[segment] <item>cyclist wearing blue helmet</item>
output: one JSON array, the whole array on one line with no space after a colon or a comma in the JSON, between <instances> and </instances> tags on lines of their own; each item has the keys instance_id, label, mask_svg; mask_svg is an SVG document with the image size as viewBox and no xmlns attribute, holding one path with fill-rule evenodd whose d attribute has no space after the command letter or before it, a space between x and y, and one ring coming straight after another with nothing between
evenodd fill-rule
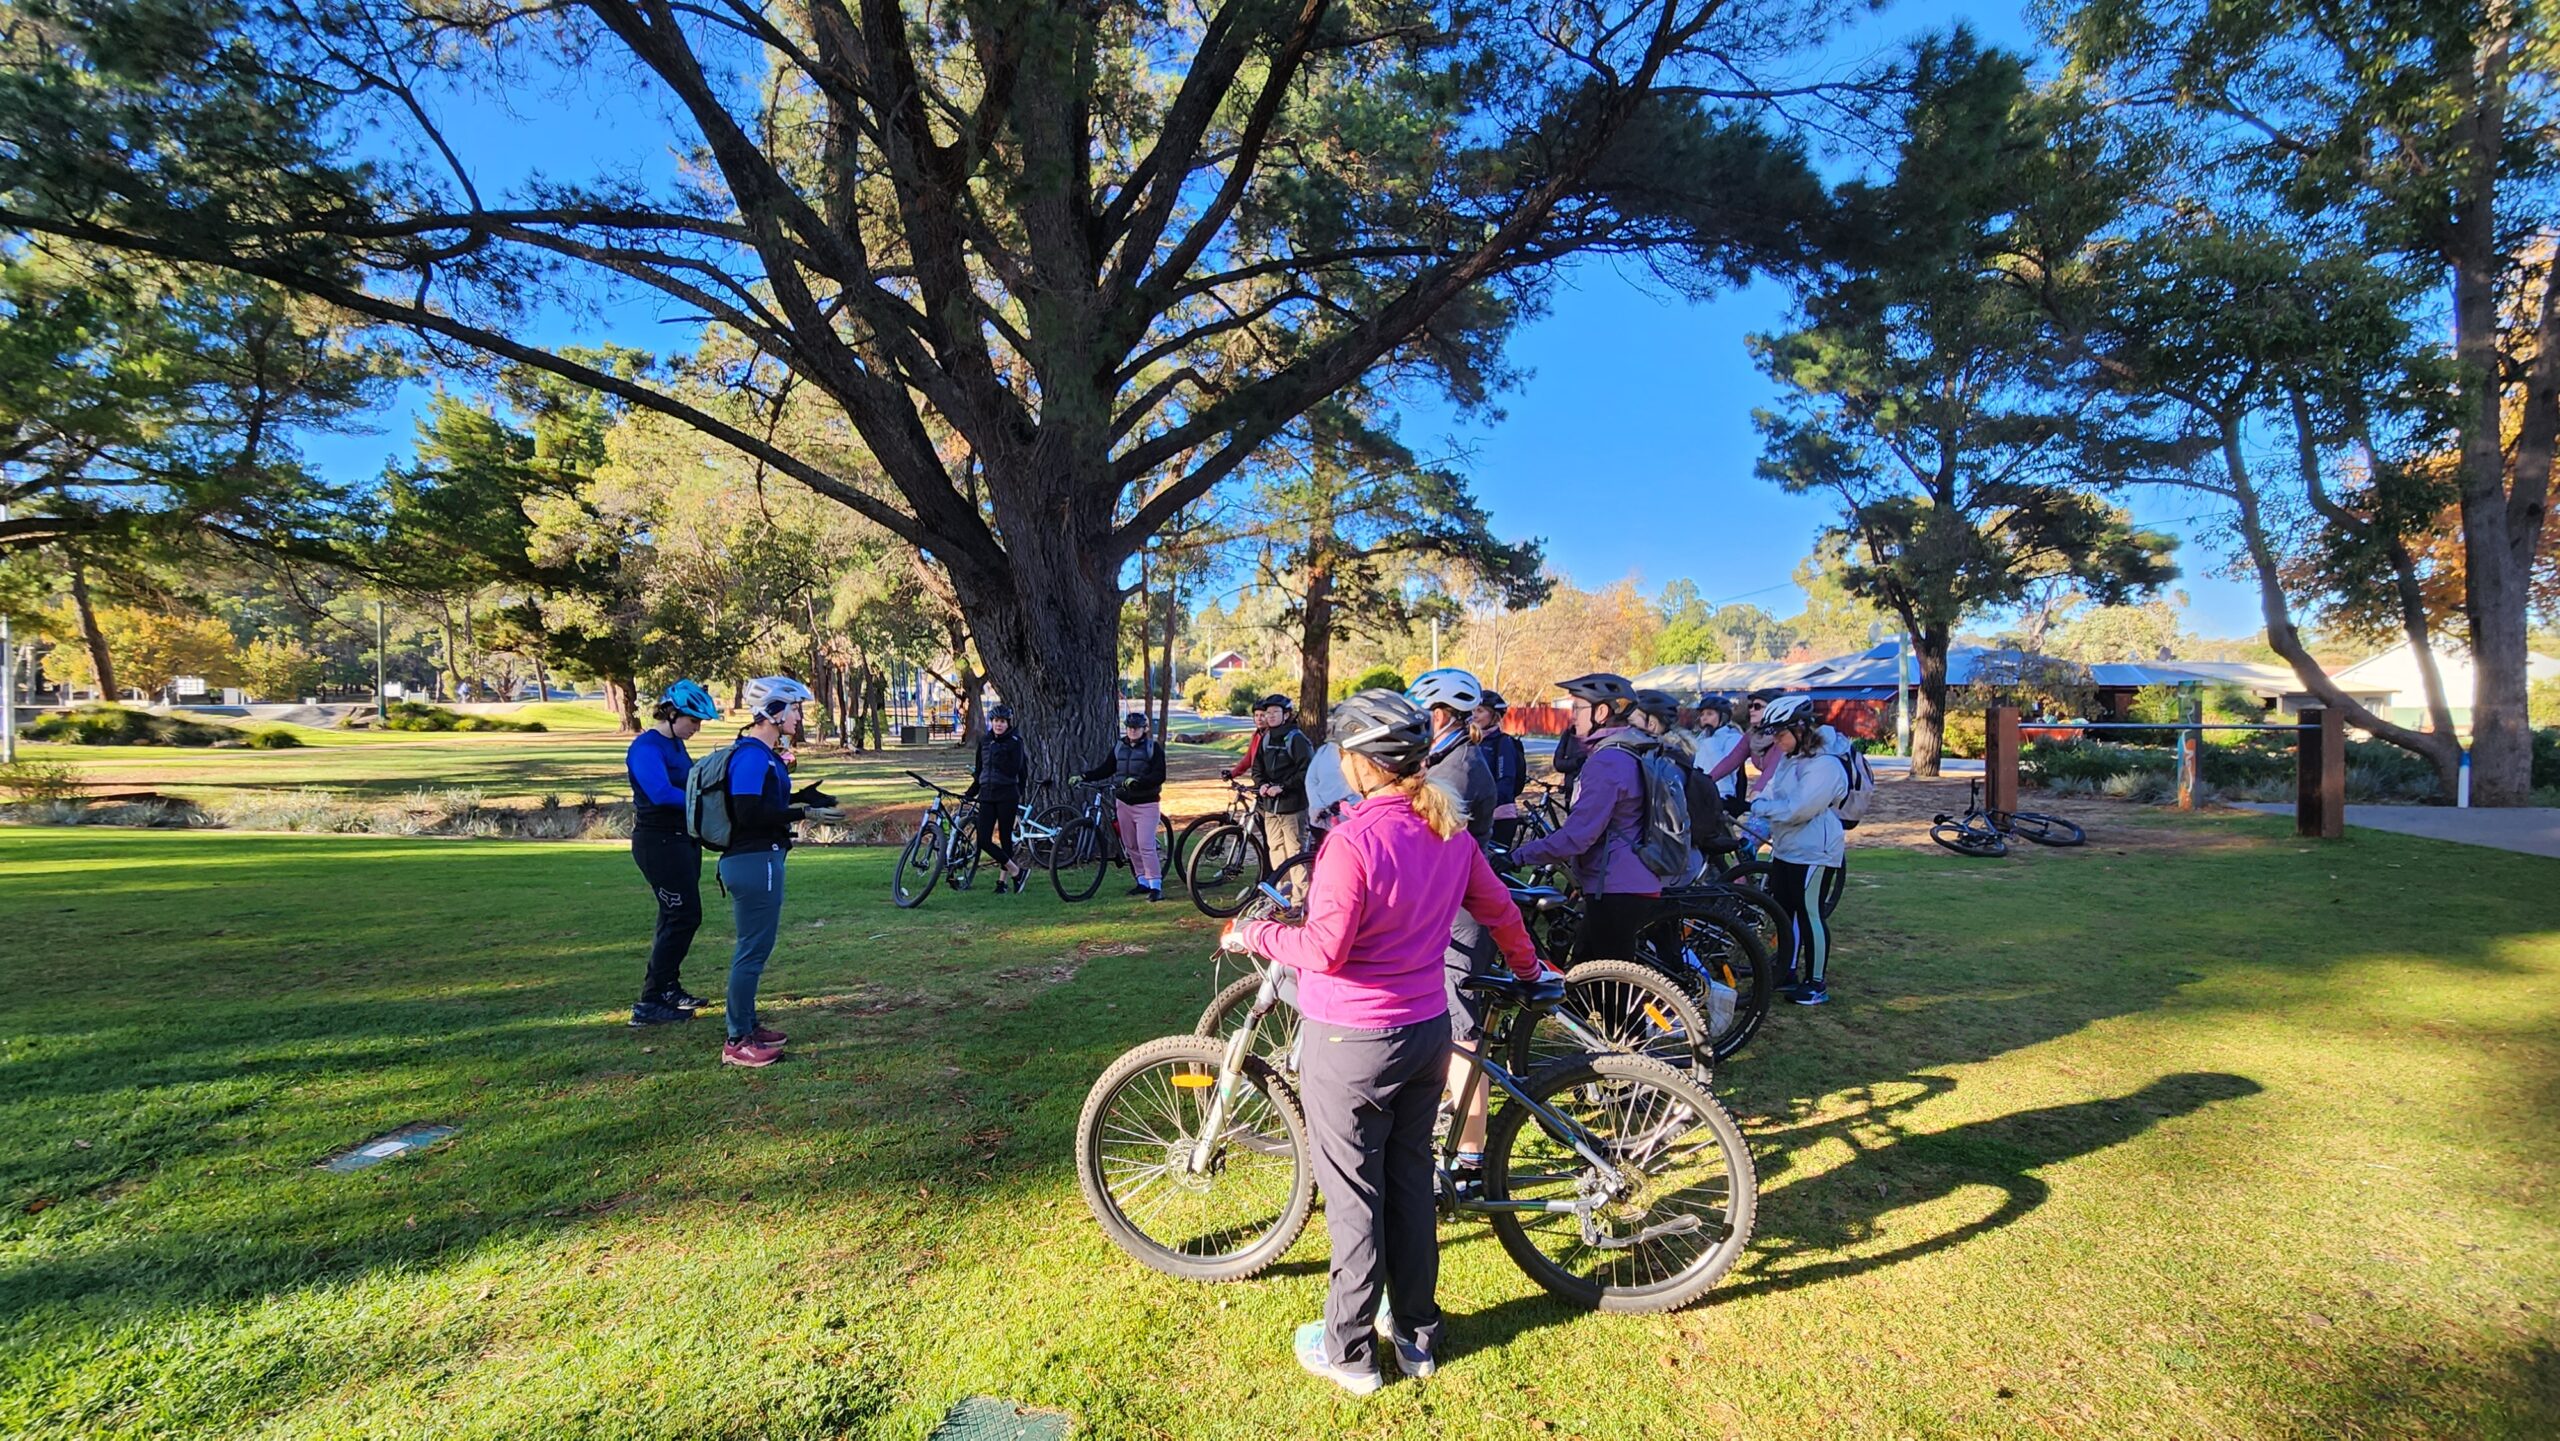
<instances>
[{"instance_id":1,"label":"cyclist wearing blue helmet","mask_svg":"<svg viewBox=\"0 0 2560 1441\"><path fill-rule=\"evenodd\" d=\"M683 989L678 973L703 918L699 884L702 850L684 825L685 786L693 763L684 744L707 721L719 717L719 707L704 687L687 678L671 685L653 709L653 724L634 739L625 762L635 804L632 849L635 862L654 892L658 908L656 928L638 1001L633 1005L629 1025L642 1027L688 1020L705 1002Z\"/></svg>"}]
</instances>

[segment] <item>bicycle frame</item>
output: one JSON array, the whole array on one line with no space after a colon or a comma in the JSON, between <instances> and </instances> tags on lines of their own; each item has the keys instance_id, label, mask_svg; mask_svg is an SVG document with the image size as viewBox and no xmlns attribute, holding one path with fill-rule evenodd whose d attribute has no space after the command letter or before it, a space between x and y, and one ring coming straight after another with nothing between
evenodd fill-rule
<instances>
[{"instance_id":1,"label":"bicycle frame","mask_svg":"<svg viewBox=\"0 0 2560 1441\"><path fill-rule=\"evenodd\" d=\"M1594 1167L1612 1194L1625 1186L1625 1177L1581 1126L1528 1098L1520 1080L1485 1053L1496 1039L1508 1036L1520 1013L1506 1008L1501 1025L1476 1049L1452 1042L1451 1055L1467 1059L1474 1068L1457 1102L1457 1114L1464 1115L1480 1084L1496 1087L1512 1102L1526 1107L1550 1134L1563 1141ZM1254 1028L1279 1002L1279 981L1286 967L1264 958L1260 985L1243 1021L1227 1039L1211 1103L1185 1168L1193 1175L1205 1174L1212 1163L1214 1143L1223 1134L1226 1115L1242 1082ZM1455 1209L1478 1214L1499 1211L1587 1215L1597 1210L1602 1201L1587 1196L1570 1201L1530 1202L1459 1200ZM1593 1052L1606 1053L1615 1049L1560 1011L1556 1019ZM1437 1165L1444 1176L1451 1170L1455 1141L1444 1138ZM1271 899L1286 908L1287 898L1267 881L1259 887Z\"/></svg>"}]
</instances>

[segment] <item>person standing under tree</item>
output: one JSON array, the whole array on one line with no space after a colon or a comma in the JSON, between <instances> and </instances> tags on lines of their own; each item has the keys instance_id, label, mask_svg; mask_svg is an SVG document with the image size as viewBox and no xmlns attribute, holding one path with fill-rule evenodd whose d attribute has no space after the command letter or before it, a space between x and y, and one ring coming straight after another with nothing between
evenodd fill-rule
<instances>
[{"instance_id":1,"label":"person standing under tree","mask_svg":"<svg viewBox=\"0 0 2560 1441\"><path fill-rule=\"evenodd\" d=\"M1014 859L1015 837L1022 792L1028 782L1028 755L1024 741L1014 730L1010 706L999 702L986 710L986 731L976 748L972 781L961 798L978 802L978 851L1001 864L997 893L1020 892L1027 878L1027 870Z\"/></svg>"},{"instance_id":2,"label":"person standing under tree","mask_svg":"<svg viewBox=\"0 0 2560 1441\"><path fill-rule=\"evenodd\" d=\"M1162 901L1161 858L1157 849L1161 793L1168 765L1164 747L1149 735L1149 721L1143 713L1131 712L1124 716L1122 737L1100 763L1080 776L1087 781L1114 780L1118 837L1137 879L1128 894L1154 902Z\"/></svg>"},{"instance_id":3,"label":"person standing under tree","mask_svg":"<svg viewBox=\"0 0 2560 1441\"><path fill-rule=\"evenodd\" d=\"M781 752L804 725L802 706L812 697L805 685L788 677L760 677L747 682L740 699L753 718L731 752L726 777L731 841L717 872L731 899L737 937L726 993L727 1042L721 1055L725 1064L761 1068L779 1060L789 1037L759 1024L755 1006L761 979L776 941L784 895L784 869L795 826L806 810L793 801Z\"/></svg>"},{"instance_id":4,"label":"person standing under tree","mask_svg":"<svg viewBox=\"0 0 2560 1441\"><path fill-rule=\"evenodd\" d=\"M674 682L653 709L653 724L630 745L625 762L634 797L632 854L657 901L657 923L638 1000L631 1010L629 1025L636 1028L690 1020L707 1002L689 993L681 984L680 969L703 918L699 884L703 848L686 830L684 816L686 780L693 764L684 744L720 711L705 688L690 679Z\"/></svg>"},{"instance_id":5,"label":"person standing under tree","mask_svg":"<svg viewBox=\"0 0 2560 1441\"><path fill-rule=\"evenodd\" d=\"M1285 865L1306 850L1307 776L1314 748L1295 722L1293 702L1276 692L1265 697L1257 708L1257 721L1264 730L1254 754L1253 770L1269 865L1276 869ZM1286 888L1292 902L1302 900L1306 891L1302 872L1293 872Z\"/></svg>"},{"instance_id":6,"label":"person standing under tree","mask_svg":"<svg viewBox=\"0 0 2560 1441\"><path fill-rule=\"evenodd\" d=\"M1810 697L1790 695L1769 703L1755 730L1768 740L1773 765L1748 813L1768 828L1772 853L1770 896L1788 912L1794 925L1798 980L1784 992L1796 1004L1810 1006L1827 1003L1828 933L1819 902L1827 872L1844 864L1846 836L1836 809L1849 790L1849 769L1843 761L1822 751L1818 721Z\"/></svg>"}]
</instances>

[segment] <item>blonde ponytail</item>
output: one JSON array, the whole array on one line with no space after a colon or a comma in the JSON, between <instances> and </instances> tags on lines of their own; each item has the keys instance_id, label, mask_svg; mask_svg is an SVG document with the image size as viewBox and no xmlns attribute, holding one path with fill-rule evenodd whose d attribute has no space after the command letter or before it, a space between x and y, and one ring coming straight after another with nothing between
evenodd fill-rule
<instances>
[{"instance_id":1,"label":"blonde ponytail","mask_svg":"<svg viewBox=\"0 0 2560 1441\"><path fill-rule=\"evenodd\" d=\"M1341 753L1347 779L1361 795L1396 794L1407 797L1414 812L1440 840L1448 840L1464 828L1463 802L1457 793L1420 771L1400 778L1368 757L1347 750Z\"/></svg>"}]
</instances>

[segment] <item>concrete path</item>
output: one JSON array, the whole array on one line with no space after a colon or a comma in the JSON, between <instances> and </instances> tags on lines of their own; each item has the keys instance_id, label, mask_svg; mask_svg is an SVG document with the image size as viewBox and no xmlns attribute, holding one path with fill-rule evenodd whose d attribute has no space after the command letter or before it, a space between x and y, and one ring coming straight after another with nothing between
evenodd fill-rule
<instances>
[{"instance_id":1,"label":"concrete path","mask_svg":"<svg viewBox=\"0 0 2560 1441\"><path fill-rule=\"evenodd\" d=\"M2351 804L2346 807L2346 822L2350 825L2560 859L2560 808L2464 808ZM2255 803L2239 807L2264 813L2292 815L2292 805Z\"/></svg>"}]
</instances>

